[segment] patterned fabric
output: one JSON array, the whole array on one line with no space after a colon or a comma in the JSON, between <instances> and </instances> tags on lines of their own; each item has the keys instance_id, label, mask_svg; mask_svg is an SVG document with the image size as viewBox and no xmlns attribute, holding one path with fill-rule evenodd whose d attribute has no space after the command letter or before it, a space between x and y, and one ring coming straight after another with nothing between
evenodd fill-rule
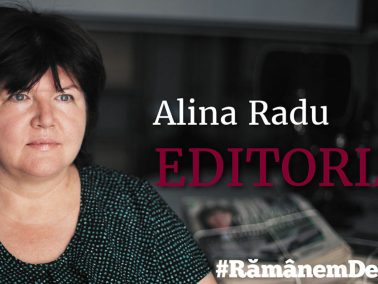
<instances>
[{"instance_id":1,"label":"patterned fabric","mask_svg":"<svg viewBox=\"0 0 378 284\"><path fill-rule=\"evenodd\" d=\"M80 215L75 233L64 253L55 261L45 264L28 264L14 257L0 243L0 283L123 283L196 283L210 271L206 259L183 224L149 184L131 176L96 166L79 169L82 189L81 196Z\"/></svg>"}]
</instances>

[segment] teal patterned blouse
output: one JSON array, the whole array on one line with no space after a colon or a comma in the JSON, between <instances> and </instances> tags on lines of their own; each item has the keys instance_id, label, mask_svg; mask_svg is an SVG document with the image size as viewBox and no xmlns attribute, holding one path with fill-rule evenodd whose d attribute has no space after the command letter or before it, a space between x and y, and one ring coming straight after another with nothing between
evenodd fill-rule
<instances>
[{"instance_id":1,"label":"teal patterned blouse","mask_svg":"<svg viewBox=\"0 0 378 284\"><path fill-rule=\"evenodd\" d=\"M194 241L184 225L148 183L131 176L96 166L79 169L82 189L79 219L75 233L63 254L55 261L44 264L28 264L14 257L0 243L0 283L73 283L129 283L133 284L142 283L196 283L210 271L205 257Z\"/></svg>"}]
</instances>

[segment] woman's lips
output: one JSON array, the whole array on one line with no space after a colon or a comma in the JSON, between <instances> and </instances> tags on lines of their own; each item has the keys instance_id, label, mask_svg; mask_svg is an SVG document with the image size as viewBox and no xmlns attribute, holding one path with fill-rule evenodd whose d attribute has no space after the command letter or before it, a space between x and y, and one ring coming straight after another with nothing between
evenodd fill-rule
<instances>
[{"instance_id":1,"label":"woman's lips","mask_svg":"<svg viewBox=\"0 0 378 284\"><path fill-rule=\"evenodd\" d=\"M34 140L28 143L27 146L28 146L41 151L48 151L56 148L61 145L60 143L54 140L50 139L36 139L38 140Z\"/></svg>"}]
</instances>

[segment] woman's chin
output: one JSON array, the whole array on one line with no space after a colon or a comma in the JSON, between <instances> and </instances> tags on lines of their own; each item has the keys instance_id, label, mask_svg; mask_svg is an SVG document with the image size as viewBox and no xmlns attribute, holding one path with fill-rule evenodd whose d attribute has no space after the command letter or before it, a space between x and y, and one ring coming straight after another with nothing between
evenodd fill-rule
<instances>
[{"instance_id":1,"label":"woman's chin","mask_svg":"<svg viewBox=\"0 0 378 284\"><path fill-rule=\"evenodd\" d=\"M71 164L63 163L62 161L40 160L41 161L36 161L28 165L25 165L22 170L26 175L37 177L46 177L53 176L57 175L67 169L67 167Z\"/></svg>"}]
</instances>

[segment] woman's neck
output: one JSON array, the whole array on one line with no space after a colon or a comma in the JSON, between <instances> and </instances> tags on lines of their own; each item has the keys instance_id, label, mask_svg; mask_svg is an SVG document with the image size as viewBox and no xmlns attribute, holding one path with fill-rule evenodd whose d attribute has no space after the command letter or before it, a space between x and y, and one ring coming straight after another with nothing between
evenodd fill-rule
<instances>
[{"instance_id":1,"label":"woman's neck","mask_svg":"<svg viewBox=\"0 0 378 284\"><path fill-rule=\"evenodd\" d=\"M0 171L0 218L6 218L10 222L14 222L15 224L34 225L39 225L51 224L61 219L80 205L80 178L76 167L72 165L68 167L53 177L40 179L32 178L15 178L4 172Z\"/></svg>"}]
</instances>

